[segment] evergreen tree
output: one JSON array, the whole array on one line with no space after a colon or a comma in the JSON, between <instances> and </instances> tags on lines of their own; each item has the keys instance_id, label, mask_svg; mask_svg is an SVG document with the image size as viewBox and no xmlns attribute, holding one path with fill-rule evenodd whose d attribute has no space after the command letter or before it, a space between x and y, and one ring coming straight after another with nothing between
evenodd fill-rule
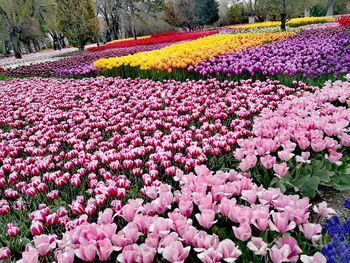
<instances>
[{"instance_id":1,"label":"evergreen tree","mask_svg":"<svg viewBox=\"0 0 350 263\"><path fill-rule=\"evenodd\" d=\"M213 24L215 22L219 19L219 5L217 1L215 0L195 0L196 12L197 18L198 16L199 25L201 26Z\"/></svg>"}]
</instances>

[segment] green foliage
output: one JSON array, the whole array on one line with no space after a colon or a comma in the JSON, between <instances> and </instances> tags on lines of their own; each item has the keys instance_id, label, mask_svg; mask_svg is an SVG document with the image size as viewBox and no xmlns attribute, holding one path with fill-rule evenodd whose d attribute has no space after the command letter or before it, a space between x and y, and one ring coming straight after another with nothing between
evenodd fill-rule
<instances>
[{"instance_id":1,"label":"green foliage","mask_svg":"<svg viewBox=\"0 0 350 263\"><path fill-rule=\"evenodd\" d=\"M235 4L231 6L228 11L230 20L231 20L231 24L239 24L246 23L248 22L248 18L245 16L244 15L244 10L242 5L240 4Z\"/></svg>"},{"instance_id":2,"label":"green foliage","mask_svg":"<svg viewBox=\"0 0 350 263\"><path fill-rule=\"evenodd\" d=\"M213 24L215 22L219 19L219 8L218 4L216 0L167 0L164 4L164 9L167 22L171 25L177 27L182 27L190 30L207 25Z\"/></svg>"},{"instance_id":3,"label":"green foliage","mask_svg":"<svg viewBox=\"0 0 350 263\"><path fill-rule=\"evenodd\" d=\"M99 22L94 10L94 4L92 0L57 0L58 4L58 26L61 33L66 36L68 40L71 45L80 48L78 49L83 49L86 44L94 39L97 35L99 31Z\"/></svg>"},{"instance_id":4,"label":"green foliage","mask_svg":"<svg viewBox=\"0 0 350 263\"><path fill-rule=\"evenodd\" d=\"M318 190L320 186L326 186L340 191L349 190L350 188L350 159L346 152L346 148L344 151L344 156L339 164L333 164L324 158L324 155L320 154L314 156L309 164L297 164L294 160L288 162L289 171L285 176L280 179L278 178L274 178L269 185L279 187L285 191L295 192L300 192L301 195L313 198L318 194Z\"/></svg>"},{"instance_id":5,"label":"green foliage","mask_svg":"<svg viewBox=\"0 0 350 263\"><path fill-rule=\"evenodd\" d=\"M219 18L219 9L218 4L216 0L196 0L195 3L196 16L198 17L198 21L200 26L208 25L212 24L218 20Z\"/></svg>"}]
</instances>

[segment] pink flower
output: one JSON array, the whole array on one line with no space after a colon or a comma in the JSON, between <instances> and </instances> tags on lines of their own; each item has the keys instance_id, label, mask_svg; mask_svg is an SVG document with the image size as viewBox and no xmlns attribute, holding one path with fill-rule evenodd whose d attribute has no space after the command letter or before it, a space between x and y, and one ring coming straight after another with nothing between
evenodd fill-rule
<instances>
[{"instance_id":1,"label":"pink flower","mask_svg":"<svg viewBox=\"0 0 350 263\"><path fill-rule=\"evenodd\" d=\"M211 172L207 167L208 166L202 165L198 166L196 166L195 169L196 174L199 176L208 176L212 173Z\"/></svg>"},{"instance_id":2,"label":"pink flower","mask_svg":"<svg viewBox=\"0 0 350 263\"><path fill-rule=\"evenodd\" d=\"M276 247L278 246L273 246L270 251L269 254L270 258L273 263L278 263L289 262L288 257L288 256L290 253L290 249L288 245L285 245L280 248Z\"/></svg>"},{"instance_id":3,"label":"pink flower","mask_svg":"<svg viewBox=\"0 0 350 263\"><path fill-rule=\"evenodd\" d=\"M61 252L56 255L56 257L57 263L73 263L74 261L74 250L70 248L68 248L65 252Z\"/></svg>"},{"instance_id":4,"label":"pink flower","mask_svg":"<svg viewBox=\"0 0 350 263\"><path fill-rule=\"evenodd\" d=\"M299 225L299 230L303 233L306 238L314 241L318 241L322 236L321 234L320 236L321 229L322 231L322 226L319 224L305 223L307 224Z\"/></svg>"},{"instance_id":5,"label":"pink flower","mask_svg":"<svg viewBox=\"0 0 350 263\"><path fill-rule=\"evenodd\" d=\"M273 220L271 221L270 222L269 226L272 231L276 231L280 233L284 233L289 231L295 228L296 224L295 222L290 222L289 224L289 216L287 212L283 212L279 213L280 212L274 212L272 215Z\"/></svg>"},{"instance_id":6,"label":"pink flower","mask_svg":"<svg viewBox=\"0 0 350 263\"><path fill-rule=\"evenodd\" d=\"M38 254L37 250L32 248L33 249L27 250L29 251L24 251L22 254L22 259L16 262L21 263L37 263L39 258L39 254Z\"/></svg>"},{"instance_id":7,"label":"pink flower","mask_svg":"<svg viewBox=\"0 0 350 263\"><path fill-rule=\"evenodd\" d=\"M55 242L50 242L50 236L46 235L41 235L39 236L35 236L34 239L35 248L36 248L39 255L43 257L47 255L55 246Z\"/></svg>"},{"instance_id":8,"label":"pink flower","mask_svg":"<svg viewBox=\"0 0 350 263\"><path fill-rule=\"evenodd\" d=\"M267 169L272 169L276 162L276 157L274 157L270 155L267 155L260 158L260 160L261 164Z\"/></svg>"},{"instance_id":9,"label":"pink flower","mask_svg":"<svg viewBox=\"0 0 350 263\"><path fill-rule=\"evenodd\" d=\"M253 212L253 217L252 215L251 223L261 231L264 232L268 227L270 222L270 218L269 211L263 210L258 210Z\"/></svg>"},{"instance_id":10,"label":"pink flower","mask_svg":"<svg viewBox=\"0 0 350 263\"><path fill-rule=\"evenodd\" d=\"M334 150L329 150L329 153L327 154L325 154L325 159L329 160L330 163L337 163L342 157L343 156L342 153L340 153Z\"/></svg>"},{"instance_id":11,"label":"pink flower","mask_svg":"<svg viewBox=\"0 0 350 263\"><path fill-rule=\"evenodd\" d=\"M302 263L326 263L327 261L326 257L320 253L318 252L313 256L301 255L300 259Z\"/></svg>"},{"instance_id":12,"label":"pink flower","mask_svg":"<svg viewBox=\"0 0 350 263\"><path fill-rule=\"evenodd\" d=\"M256 191L255 189L250 189L252 190L244 190L241 192L242 198L242 199L246 201L250 204L254 204L255 203L257 198Z\"/></svg>"},{"instance_id":13,"label":"pink flower","mask_svg":"<svg viewBox=\"0 0 350 263\"><path fill-rule=\"evenodd\" d=\"M222 240L219 244L217 249L220 254L222 255L222 259L226 262L235 262L237 259L242 253L235 245L233 241L229 239Z\"/></svg>"},{"instance_id":14,"label":"pink flower","mask_svg":"<svg viewBox=\"0 0 350 263\"><path fill-rule=\"evenodd\" d=\"M162 253L163 257L170 262L176 262L180 263L186 261L184 260L188 257L191 247L189 246L184 248L181 242L180 241L176 241L172 243L169 246L165 247Z\"/></svg>"},{"instance_id":15,"label":"pink flower","mask_svg":"<svg viewBox=\"0 0 350 263\"><path fill-rule=\"evenodd\" d=\"M11 237L16 237L19 233L20 230L19 227L18 227L13 224L7 224L5 228L7 234Z\"/></svg>"},{"instance_id":16,"label":"pink flower","mask_svg":"<svg viewBox=\"0 0 350 263\"><path fill-rule=\"evenodd\" d=\"M191 226L186 226L188 227L185 227L180 235L183 240L183 242L187 245L191 244L198 231L195 227Z\"/></svg>"},{"instance_id":17,"label":"pink flower","mask_svg":"<svg viewBox=\"0 0 350 263\"><path fill-rule=\"evenodd\" d=\"M284 236L286 237L280 238L278 239L276 243L277 243L277 248L280 249L287 246L288 247L287 251L290 252L287 254L287 258L289 262L297 262L299 256L298 256L302 251L298 245L296 240L292 237L288 236Z\"/></svg>"},{"instance_id":18,"label":"pink flower","mask_svg":"<svg viewBox=\"0 0 350 263\"><path fill-rule=\"evenodd\" d=\"M131 245L129 245L124 248L122 252L118 255L117 260L122 263L134 263L138 257L139 253L139 247L135 244Z\"/></svg>"},{"instance_id":19,"label":"pink flower","mask_svg":"<svg viewBox=\"0 0 350 263\"><path fill-rule=\"evenodd\" d=\"M278 177L282 177L288 172L288 168L286 163L284 162L280 164L274 164L273 168L275 172Z\"/></svg>"},{"instance_id":20,"label":"pink flower","mask_svg":"<svg viewBox=\"0 0 350 263\"><path fill-rule=\"evenodd\" d=\"M76 249L75 250L75 254L81 259L85 261L93 261L95 257L97 250L96 246L92 244L82 244Z\"/></svg>"},{"instance_id":21,"label":"pink flower","mask_svg":"<svg viewBox=\"0 0 350 263\"><path fill-rule=\"evenodd\" d=\"M243 159L241 161L239 165L240 169L244 172L250 169L251 168L255 167L255 166L257 162L257 157L254 155L249 155L247 156Z\"/></svg>"},{"instance_id":22,"label":"pink flower","mask_svg":"<svg viewBox=\"0 0 350 263\"><path fill-rule=\"evenodd\" d=\"M236 201L233 197L233 199L229 199L225 197L221 200L219 207L219 210L222 215L226 217L228 216L233 206L234 207L236 205Z\"/></svg>"},{"instance_id":23,"label":"pink flower","mask_svg":"<svg viewBox=\"0 0 350 263\"><path fill-rule=\"evenodd\" d=\"M291 151L287 149L285 149L283 150L278 152L278 156L282 161L286 162L290 160L294 155L295 154L291 153Z\"/></svg>"},{"instance_id":24,"label":"pink flower","mask_svg":"<svg viewBox=\"0 0 350 263\"><path fill-rule=\"evenodd\" d=\"M316 204L313 208L313 211L319 215L320 217L325 218L329 217L334 214L336 213L334 209L330 208L327 207L327 203L325 202L320 202L316 207Z\"/></svg>"},{"instance_id":25,"label":"pink flower","mask_svg":"<svg viewBox=\"0 0 350 263\"><path fill-rule=\"evenodd\" d=\"M183 215L187 217L188 217L192 214L193 208L193 202L190 200L186 200L180 199L178 206L181 213Z\"/></svg>"},{"instance_id":26,"label":"pink flower","mask_svg":"<svg viewBox=\"0 0 350 263\"><path fill-rule=\"evenodd\" d=\"M9 258L11 254L11 251L9 247L4 247L0 248L0 260L5 260Z\"/></svg>"},{"instance_id":27,"label":"pink flower","mask_svg":"<svg viewBox=\"0 0 350 263\"><path fill-rule=\"evenodd\" d=\"M250 223L243 223L238 227L232 227L236 238L242 241L246 241L250 238L252 233L251 232L251 228L249 224Z\"/></svg>"},{"instance_id":28,"label":"pink flower","mask_svg":"<svg viewBox=\"0 0 350 263\"><path fill-rule=\"evenodd\" d=\"M38 221L33 221L30 227L30 228L32 235L38 235L42 234L42 233L44 230L44 224L42 222Z\"/></svg>"},{"instance_id":29,"label":"pink flower","mask_svg":"<svg viewBox=\"0 0 350 263\"><path fill-rule=\"evenodd\" d=\"M152 263L157 252L153 247L148 246L145 244L141 244L139 247L139 256L137 262L142 263Z\"/></svg>"},{"instance_id":30,"label":"pink flower","mask_svg":"<svg viewBox=\"0 0 350 263\"><path fill-rule=\"evenodd\" d=\"M113 251L113 247L111 242L110 239L106 238L102 239L104 240L98 240L97 243L97 254L99 258L100 261L104 261L108 260L110 256Z\"/></svg>"},{"instance_id":31,"label":"pink flower","mask_svg":"<svg viewBox=\"0 0 350 263\"><path fill-rule=\"evenodd\" d=\"M252 251L253 251L255 255L260 256L265 256L267 252L267 247L268 247L267 243L264 242L262 238L254 237L252 237L250 241L247 243L247 247Z\"/></svg>"},{"instance_id":32,"label":"pink flower","mask_svg":"<svg viewBox=\"0 0 350 263\"><path fill-rule=\"evenodd\" d=\"M110 208L108 208L103 211L105 212L99 212L98 221L99 224L108 224L113 223L114 219L113 218L113 210Z\"/></svg>"},{"instance_id":33,"label":"pink flower","mask_svg":"<svg viewBox=\"0 0 350 263\"><path fill-rule=\"evenodd\" d=\"M206 263L215 263L220 262L220 261L222 258L222 254L217 250L212 247L206 250L205 250L197 255L201 262Z\"/></svg>"},{"instance_id":34,"label":"pink flower","mask_svg":"<svg viewBox=\"0 0 350 263\"><path fill-rule=\"evenodd\" d=\"M210 227L211 229L212 225L216 223L218 221L214 220L215 216L215 212L213 210L207 209L203 209L201 214L196 214L195 216L199 224L205 228L209 229Z\"/></svg>"}]
</instances>

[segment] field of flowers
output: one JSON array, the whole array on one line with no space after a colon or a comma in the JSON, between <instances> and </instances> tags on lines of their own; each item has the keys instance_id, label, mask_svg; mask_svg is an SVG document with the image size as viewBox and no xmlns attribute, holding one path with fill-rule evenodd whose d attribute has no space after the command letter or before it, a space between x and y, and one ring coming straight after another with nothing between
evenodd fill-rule
<instances>
[{"instance_id":1,"label":"field of flowers","mask_svg":"<svg viewBox=\"0 0 350 263\"><path fill-rule=\"evenodd\" d=\"M268 27L227 28L181 33L167 32L139 38L114 41L101 47L55 61L3 70L0 78L0 107L0 261L25 263L48 262L68 263L77 262L120 262L124 263L179 262L301 262L306 263L349 262L349 220L346 212L340 215L324 201L322 191L329 189L336 191L350 190L350 47L349 18L343 17L335 21L329 18L307 18L290 20L291 31L279 33L271 22ZM350 209L350 198L344 202L345 209Z\"/></svg>"}]
</instances>

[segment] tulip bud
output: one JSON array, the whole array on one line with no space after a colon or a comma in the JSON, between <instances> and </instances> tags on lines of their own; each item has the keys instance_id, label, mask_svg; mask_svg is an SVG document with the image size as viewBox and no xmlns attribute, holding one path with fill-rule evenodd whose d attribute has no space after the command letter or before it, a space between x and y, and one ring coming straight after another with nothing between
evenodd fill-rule
<instances>
[{"instance_id":1,"label":"tulip bud","mask_svg":"<svg viewBox=\"0 0 350 263\"><path fill-rule=\"evenodd\" d=\"M46 218L46 222L48 225L52 225L57 223L59 218L59 216L55 213L51 214L49 214Z\"/></svg>"},{"instance_id":2,"label":"tulip bud","mask_svg":"<svg viewBox=\"0 0 350 263\"><path fill-rule=\"evenodd\" d=\"M31 230L32 235L39 235L43 233L44 229L44 224L42 222L38 221L33 221L30 227L30 232Z\"/></svg>"},{"instance_id":3,"label":"tulip bud","mask_svg":"<svg viewBox=\"0 0 350 263\"><path fill-rule=\"evenodd\" d=\"M11 251L9 247L4 247L0 248L0 260L6 260L10 257L11 253Z\"/></svg>"},{"instance_id":4,"label":"tulip bud","mask_svg":"<svg viewBox=\"0 0 350 263\"><path fill-rule=\"evenodd\" d=\"M19 233L20 230L19 227L15 226L16 225L9 223L11 224L7 224L5 228L7 234L11 237L16 237Z\"/></svg>"}]
</instances>

